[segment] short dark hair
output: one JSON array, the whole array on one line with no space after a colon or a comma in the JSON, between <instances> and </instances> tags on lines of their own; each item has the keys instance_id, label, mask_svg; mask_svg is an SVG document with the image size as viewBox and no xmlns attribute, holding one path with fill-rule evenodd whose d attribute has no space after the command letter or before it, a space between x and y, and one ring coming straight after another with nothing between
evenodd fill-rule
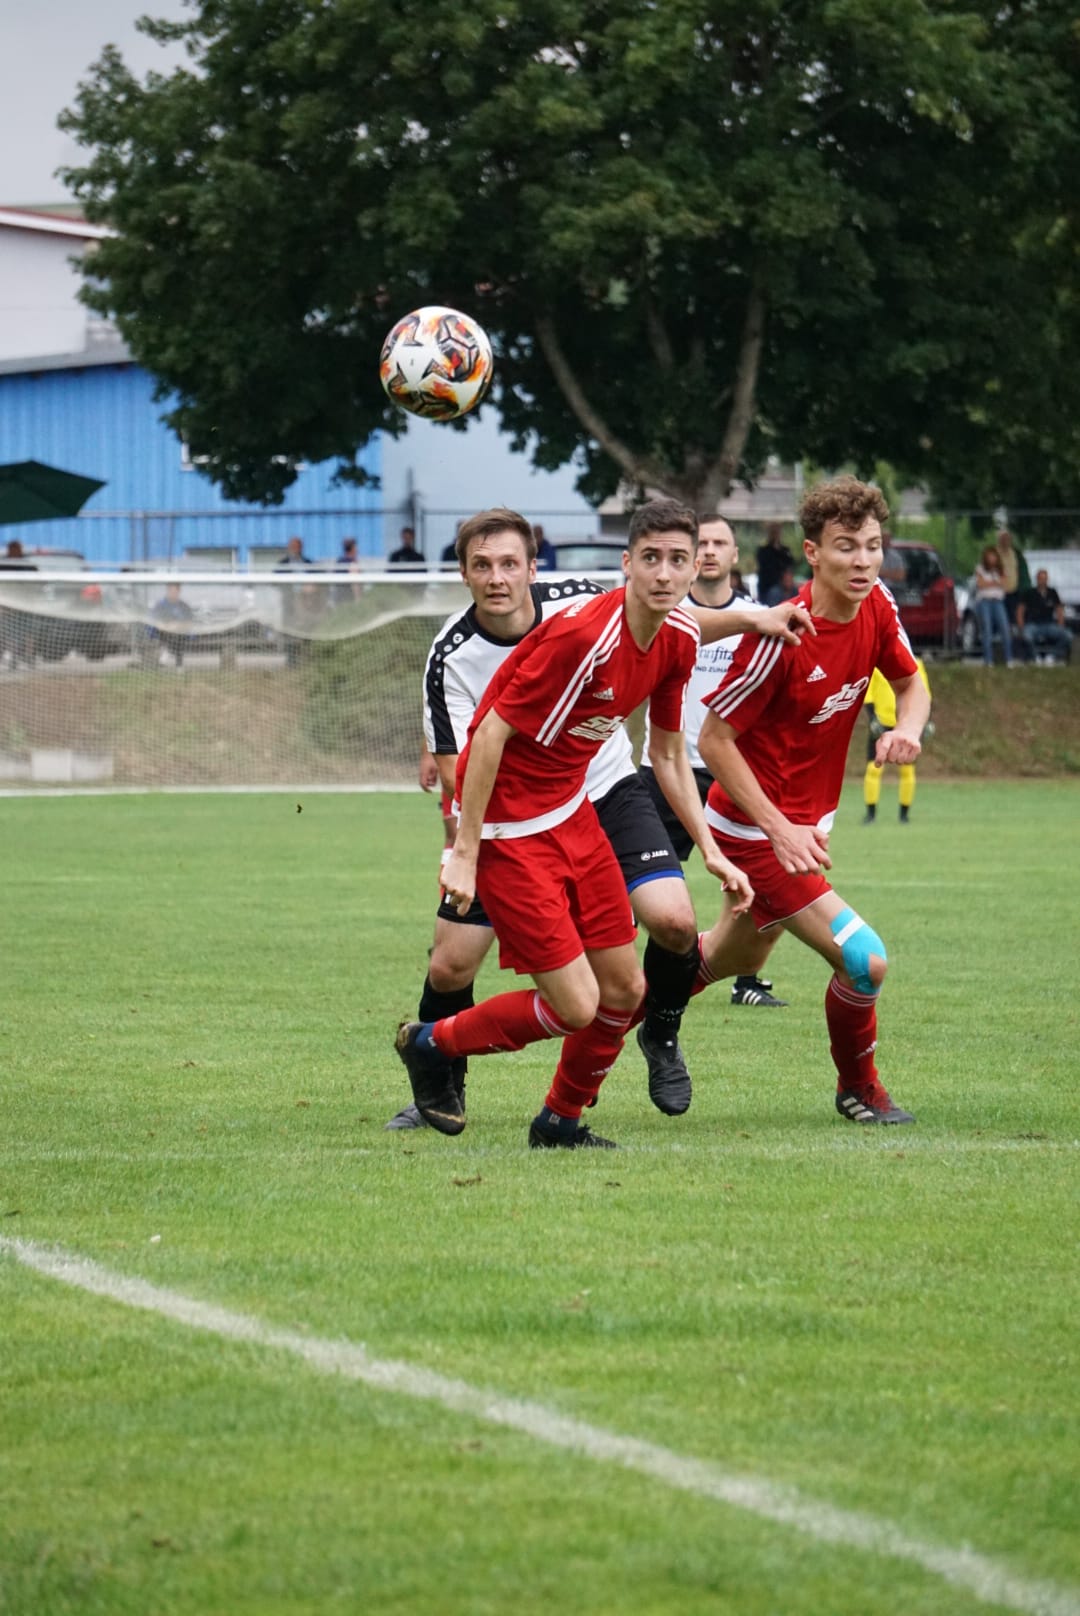
<instances>
[{"instance_id":1,"label":"short dark hair","mask_svg":"<svg viewBox=\"0 0 1080 1616\"><path fill-rule=\"evenodd\" d=\"M627 548L632 549L639 540L647 536L672 531L684 532L689 536L695 549L698 541L698 519L692 508L681 502L670 498L661 498L648 501L637 508L632 515L628 529Z\"/></svg>"},{"instance_id":2,"label":"short dark hair","mask_svg":"<svg viewBox=\"0 0 1080 1616\"><path fill-rule=\"evenodd\" d=\"M521 514L504 507L496 507L478 513L462 522L459 526L455 541L455 552L459 566L465 569L469 544L476 539L490 537L497 533L508 530L518 533L523 540L527 562L535 561L537 553L537 541L531 525Z\"/></svg>"},{"instance_id":3,"label":"short dark hair","mask_svg":"<svg viewBox=\"0 0 1080 1616\"><path fill-rule=\"evenodd\" d=\"M816 544L827 522L840 521L858 530L869 517L874 517L883 525L888 521L889 509L880 489L847 474L817 485L808 491L800 504L799 519L805 539Z\"/></svg>"}]
</instances>

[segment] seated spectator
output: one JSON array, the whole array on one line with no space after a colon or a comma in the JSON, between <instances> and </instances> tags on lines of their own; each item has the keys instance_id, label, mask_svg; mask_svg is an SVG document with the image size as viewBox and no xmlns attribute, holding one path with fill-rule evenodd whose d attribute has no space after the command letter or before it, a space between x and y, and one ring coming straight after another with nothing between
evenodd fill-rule
<instances>
[{"instance_id":1,"label":"seated spectator","mask_svg":"<svg viewBox=\"0 0 1080 1616\"><path fill-rule=\"evenodd\" d=\"M398 548L391 552L388 559L388 570L426 570L426 560L422 553L416 548L415 531L411 526L404 526L400 533L401 542Z\"/></svg>"},{"instance_id":2,"label":"seated spectator","mask_svg":"<svg viewBox=\"0 0 1080 1616\"><path fill-rule=\"evenodd\" d=\"M177 670L183 667L184 655L190 641L190 629L186 626L192 622L194 614L190 605L182 599L180 583L173 582L166 585L165 594L151 608L152 623L146 625L142 639L140 660L145 667L152 668L159 665L163 650L173 656Z\"/></svg>"},{"instance_id":3,"label":"seated spectator","mask_svg":"<svg viewBox=\"0 0 1080 1616\"><path fill-rule=\"evenodd\" d=\"M1065 625L1065 611L1058 592L1050 586L1047 569L1037 571L1035 585L1021 592L1017 605L1016 625L1035 661L1054 662L1057 654L1065 663L1070 660L1073 636Z\"/></svg>"}]
</instances>

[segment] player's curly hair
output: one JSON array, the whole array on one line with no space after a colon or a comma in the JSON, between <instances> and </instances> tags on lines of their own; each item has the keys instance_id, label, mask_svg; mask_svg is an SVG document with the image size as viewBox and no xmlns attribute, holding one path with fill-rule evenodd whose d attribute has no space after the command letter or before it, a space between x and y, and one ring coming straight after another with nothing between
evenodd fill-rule
<instances>
[{"instance_id":1,"label":"player's curly hair","mask_svg":"<svg viewBox=\"0 0 1080 1616\"><path fill-rule=\"evenodd\" d=\"M469 544L476 539L490 537L507 529L516 532L523 538L527 561L532 562L537 556L537 541L531 525L525 517L503 506L482 511L467 519L460 524L455 541L455 553L460 567L465 568Z\"/></svg>"},{"instance_id":2,"label":"player's curly hair","mask_svg":"<svg viewBox=\"0 0 1080 1616\"><path fill-rule=\"evenodd\" d=\"M698 536L698 518L691 508L677 500L665 498L651 500L637 508L632 515L628 530L627 548L632 549L635 543L644 536L673 531L685 532L696 547Z\"/></svg>"},{"instance_id":3,"label":"player's curly hair","mask_svg":"<svg viewBox=\"0 0 1080 1616\"><path fill-rule=\"evenodd\" d=\"M800 505L799 519L805 539L817 543L825 525L832 520L840 521L856 530L871 516L884 525L889 517L888 506L879 488L862 482L849 474L815 485L806 493Z\"/></svg>"}]
</instances>

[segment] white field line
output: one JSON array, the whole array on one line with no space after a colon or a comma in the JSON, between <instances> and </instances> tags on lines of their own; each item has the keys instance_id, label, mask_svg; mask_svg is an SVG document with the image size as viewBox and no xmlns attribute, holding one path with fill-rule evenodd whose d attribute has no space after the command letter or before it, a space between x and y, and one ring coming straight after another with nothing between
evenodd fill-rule
<instances>
[{"instance_id":1,"label":"white field line","mask_svg":"<svg viewBox=\"0 0 1080 1616\"><path fill-rule=\"evenodd\" d=\"M533 1437L544 1444L643 1474L674 1489L711 1499L796 1530L815 1540L906 1561L987 1603L1033 1616L1080 1616L1080 1591L1025 1579L971 1549L940 1547L905 1535L888 1521L814 1502L793 1489L728 1472L716 1465L570 1418L540 1404L507 1397L402 1362L374 1358L360 1344L307 1337L105 1268L92 1261L31 1243L0 1237L0 1250L36 1272L76 1288L222 1338L289 1353L320 1373L337 1375L387 1391L435 1403L454 1412Z\"/></svg>"}]
</instances>

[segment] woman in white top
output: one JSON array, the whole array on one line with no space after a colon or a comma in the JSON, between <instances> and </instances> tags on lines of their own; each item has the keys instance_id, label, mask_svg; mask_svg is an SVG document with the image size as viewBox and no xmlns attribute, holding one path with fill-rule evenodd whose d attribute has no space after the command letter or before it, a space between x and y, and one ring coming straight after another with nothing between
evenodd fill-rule
<instances>
[{"instance_id":1,"label":"woman in white top","mask_svg":"<svg viewBox=\"0 0 1080 1616\"><path fill-rule=\"evenodd\" d=\"M1000 554L993 545L985 547L975 570L975 609L979 624L983 658L985 665L993 664L993 643L995 631L1001 636L1006 666L1013 665L1010 628L1005 602L1005 580Z\"/></svg>"}]
</instances>

